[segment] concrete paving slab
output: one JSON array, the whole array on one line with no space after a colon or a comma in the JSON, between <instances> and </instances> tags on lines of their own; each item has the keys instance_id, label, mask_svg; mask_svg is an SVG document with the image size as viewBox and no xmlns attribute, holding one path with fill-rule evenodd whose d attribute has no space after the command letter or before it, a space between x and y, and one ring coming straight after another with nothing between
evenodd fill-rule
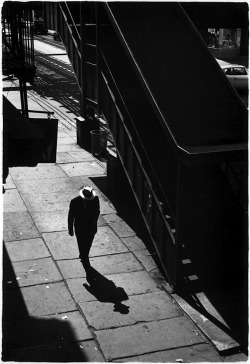
<instances>
[{"instance_id":1,"label":"concrete paving slab","mask_svg":"<svg viewBox=\"0 0 250 364\"><path fill-rule=\"evenodd\" d=\"M68 138L69 137L69 133L64 130L62 130L58 128L58 132L57 135L58 139L61 138Z\"/></svg>"},{"instance_id":2,"label":"concrete paving slab","mask_svg":"<svg viewBox=\"0 0 250 364\"><path fill-rule=\"evenodd\" d=\"M37 212L31 211L31 215L39 231L43 233L44 232L53 232L67 230L68 228L67 221L68 211L64 209L65 210L58 210L42 212Z\"/></svg>"},{"instance_id":3,"label":"concrete paving slab","mask_svg":"<svg viewBox=\"0 0 250 364\"><path fill-rule=\"evenodd\" d=\"M18 190L21 195L25 193L26 194L37 195L42 194L47 192L52 193L57 193L58 195L63 194L66 192L75 191L75 193L78 193L78 190L68 177L65 176L61 178L56 178L37 180L20 180L16 181L16 185Z\"/></svg>"},{"instance_id":4,"label":"concrete paving slab","mask_svg":"<svg viewBox=\"0 0 250 364\"><path fill-rule=\"evenodd\" d=\"M182 346L188 346L204 342L205 341L192 324L184 317L177 317L171 319L163 320L156 322L152 322L142 323L130 326L114 329L95 331L95 334L107 361L108 360L129 356L138 355L151 352L175 348Z\"/></svg>"},{"instance_id":5,"label":"concrete paving slab","mask_svg":"<svg viewBox=\"0 0 250 364\"><path fill-rule=\"evenodd\" d=\"M76 359L73 361L88 362L93 362L97 363L101 362L105 362L105 360L96 343L94 340L90 340L86 341L81 341L70 345L71 352L73 352L73 357ZM74 352L77 351L77 354Z\"/></svg>"},{"instance_id":6,"label":"concrete paving slab","mask_svg":"<svg viewBox=\"0 0 250 364\"><path fill-rule=\"evenodd\" d=\"M21 106L20 93L19 88L17 84L12 83L8 86L12 89L11 90L9 89L5 90L3 94L17 109L21 110ZM29 106L30 108L30 105Z\"/></svg>"},{"instance_id":7,"label":"concrete paving slab","mask_svg":"<svg viewBox=\"0 0 250 364\"><path fill-rule=\"evenodd\" d=\"M232 354L225 357L224 356L222 361L227 362L235 363L238 362L244 362L249 361L248 359L248 355L244 354L246 353L241 352L233 354Z\"/></svg>"},{"instance_id":8,"label":"concrete paving slab","mask_svg":"<svg viewBox=\"0 0 250 364\"><path fill-rule=\"evenodd\" d=\"M99 272L104 275L109 274L130 272L139 271L143 269L142 265L137 260L132 253L119 253L121 254L116 254L98 257L92 258L90 259L91 263L92 266Z\"/></svg>"},{"instance_id":9,"label":"concrete paving slab","mask_svg":"<svg viewBox=\"0 0 250 364\"><path fill-rule=\"evenodd\" d=\"M68 233L68 231L60 231L62 232L43 233L42 236L46 243L52 255L55 260L72 259L79 258L79 253L77 243L75 237L71 237Z\"/></svg>"},{"instance_id":10,"label":"concrete paving slab","mask_svg":"<svg viewBox=\"0 0 250 364\"><path fill-rule=\"evenodd\" d=\"M43 193L37 194L39 195L33 194L28 194L22 193L23 200L29 211L38 212L46 212L60 210L64 210L68 211L70 202L76 195L76 191L72 190L70 191L66 191L62 194L58 194L57 192L51 192L47 191L47 192L43 190Z\"/></svg>"},{"instance_id":11,"label":"concrete paving slab","mask_svg":"<svg viewBox=\"0 0 250 364\"><path fill-rule=\"evenodd\" d=\"M144 250L136 251L134 253L137 258L148 272L149 272L157 268L157 266L152 257L147 249L142 249Z\"/></svg>"},{"instance_id":12,"label":"concrete paving slab","mask_svg":"<svg viewBox=\"0 0 250 364\"><path fill-rule=\"evenodd\" d=\"M66 144L64 145L58 145L57 148L57 152L81 152L82 150L82 149L79 145L75 144Z\"/></svg>"},{"instance_id":13,"label":"concrete paving slab","mask_svg":"<svg viewBox=\"0 0 250 364\"><path fill-rule=\"evenodd\" d=\"M129 236L134 236L136 235L134 231L127 225L125 221L121 219L118 215L114 214L107 214L109 215L105 215L104 218L106 221L116 233L120 238L131 237Z\"/></svg>"},{"instance_id":14,"label":"concrete paving slab","mask_svg":"<svg viewBox=\"0 0 250 364\"><path fill-rule=\"evenodd\" d=\"M28 239L41 237L35 225L28 212L24 211L17 212L3 212L3 237L4 241L11 241Z\"/></svg>"},{"instance_id":15,"label":"concrete paving slab","mask_svg":"<svg viewBox=\"0 0 250 364\"><path fill-rule=\"evenodd\" d=\"M61 164L60 167L69 177L78 176L95 176L104 175L107 173L106 172L98 163L94 161L89 162L85 161L87 162L82 162L66 164Z\"/></svg>"},{"instance_id":16,"label":"concrete paving slab","mask_svg":"<svg viewBox=\"0 0 250 364\"><path fill-rule=\"evenodd\" d=\"M116 212L116 211L113 205L101 194L97 191L97 195L99 196L100 204L100 212L102 215L113 214Z\"/></svg>"},{"instance_id":17,"label":"concrete paving slab","mask_svg":"<svg viewBox=\"0 0 250 364\"><path fill-rule=\"evenodd\" d=\"M12 264L14 272L18 280L19 287L23 287L28 286L47 283L48 284L52 282L61 281L63 279L55 264L52 259L53 258L47 257L49 258L45 258L33 260L18 262Z\"/></svg>"},{"instance_id":18,"label":"concrete paving slab","mask_svg":"<svg viewBox=\"0 0 250 364\"><path fill-rule=\"evenodd\" d=\"M39 163L35 166L38 167L43 167L50 166L54 166L57 164L55 163Z\"/></svg>"},{"instance_id":19,"label":"concrete paving slab","mask_svg":"<svg viewBox=\"0 0 250 364\"><path fill-rule=\"evenodd\" d=\"M69 151L69 153L73 158L76 162L87 161L96 161L95 157L93 157L93 155L86 151L82 149L81 151Z\"/></svg>"},{"instance_id":20,"label":"concrete paving slab","mask_svg":"<svg viewBox=\"0 0 250 364\"><path fill-rule=\"evenodd\" d=\"M73 138L76 139L77 138L77 134L76 129L72 130L68 130L65 132Z\"/></svg>"},{"instance_id":21,"label":"concrete paving slab","mask_svg":"<svg viewBox=\"0 0 250 364\"><path fill-rule=\"evenodd\" d=\"M138 271L143 269L143 268L133 255L129 253L124 254L120 254L103 256L99 257L91 258L90 259L91 266L95 269L100 273L104 275L106 274L121 273L132 271ZM62 275L66 279L71 278L75 278L86 277L85 271L79 259L69 259L67 260L62 260L58 261L58 265Z\"/></svg>"},{"instance_id":22,"label":"concrete paving slab","mask_svg":"<svg viewBox=\"0 0 250 364\"><path fill-rule=\"evenodd\" d=\"M98 190L98 188L92 180L86 176L72 176L74 177L70 177L71 182L73 183L78 190L84 185L91 185L95 190L95 192L99 192L100 193ZM102 176L101 178L106 178L106 176Z\"/></svg>"},{"instance_id":23,"label":"concrete paving slab","mask_svg":"<svg viewBox=\"0 0 250 364\"><path fill-rule=\"evenodd\" d=\"M16 262L20 261L36 259L48 257L50 256L50 254L44 242L41 238L36 238L38 239L33 239L17 241L13 242L5 242L6 249L10 258L11 262Z\"/></svg>"},{"instance_id":24,"label":"concrete paving slab","mask_svg":"<svg viewBox=\"0 0 250 364\"><path fill-rule=\"evenodd\" d=\"M145 249L145 245L144 243L139 237L135 236L128 236L130 237L121 238L122 241L131 252L132 250L132 252Z\"/></svg>"},{"instance_id":25,"label":"concrete paving slab","mask_svg":"<svg viewBox=\"0 0 250 364\"><path fill-rule=\"evenodd\" d=\"M74 138L73 140L70 136L66 136L68 137L58 137L57 141L57 145L73 144L75 144Z\"/></svg>"},{"instance_id":26,"label":"concrete paving slab","mask_svg":"<svg viewBox=\"0 0 250 364\"><path fill-rule=\"evenodd\" d=\"M124 273L107 275L108 279L114 282L114 284L118 287L122 287L128 295L133 295L147 293L157 292L160 290L150 276L146 271L139 271L137 272Z\"/></svg>"},{"instance_id":27,"label":"concrete paving slab","mask_svg":"<svg viewBox=\"0 0 250 364\"><path fill-rule=\"evenodd\" d=\"M50 178L55 178L66 177L65 173L58 166L54 165L43 165L45 166L33 167L20 167L10 168L10 173L14 181L24 180L25 181L34 179L43 180Z\"/></svg>"},{"instance_id":28,"label":"concrete paving slab","mask_svg":"<svg viewBox=\"0 0 250 364\"><path fill-rule=\"evenodd\" d=\"M65 152L59 152L58 154L57 152L56 160L57 164L67 163L71 163L75 162L75 160L69 153Z\"/></svg>"},{"instance_id":29,"label":"concrete paving slab","mask_svg":"<svg viewBox=\"0 0 250 364\"><path fill-rule=\"evenodd\" d=\"M223 361L211 346L207 344L199 344L192 346L173 349L151 353L119 360L119 362L132 362L163 363L176 363L181 362L185 363L202 362L210 362L214 363Z\"/></svg>"},{"instance_id":30,"label":"concrete paving slab","mask_svg":"<svg viewBox=\"0 0 250 364\"><path fill-rule=\"evenodd\" d=\"M81 259L71 259L67 260L61 260L57 261L57 263L59 267L61 273L64 278L64 279L75 278L84 278L86 277L86 273L80 260Z\"/></svg>"},{"instance_id":31,"label":"concrete paving slab","mask_svg":"<svg viewBox=\"0 0 250 364\"><path fill-rule=\"evenodd\" d=\"M115 328L123 326L133 325L139 322L156 321L168 318L171 318L183 315L181 310L178 307L178 305L174 304L170 296L169 296L164 292L156 292L152 293L130 296L128 300L123 302L120 307L115 307L114 303L106 302L98 302L100 301L81 303L80 306L90 326L91 326L96 330L111 328ZM124 311L126 307L128 311Z\"/></svg>"},{"instance_id":32,"label":"concrete paving slab","mask_svg":"<svg viewBox=\"0 0 250 364\"><path fill-rule=\"evenodd\" d=\"M73 124L69 123L65 123L65 119L61 119L59 116L58 120L59 124L58 125L58 131L66 131L64 132L72 131L76 132L76 129L74 123Z\"/></svg>"},{"instance_id":33,"label":"concrete paving slab","mask_svg":"<svg viewBox=\"0 0 250 364\"><path fill-rule=\"evenodd\" d=\"M25 211L27 211L27 209L19 193L16 189L9 189L11 190L6 190L6 191L3 196L3 211L6 212Z\"/></svg>"},{"instance_id":34,"label":"concrete paving slab","mask_svg":"<svg viewBox=\"0 0 250 364\"><path fill-rule=\"evenodd\" d=\"M102 226L100 227L99 227L94 239L93 244L90 251L90 256L93 257L110 254L114 254L128 252L128 250L125 246L109 226Z\"/></svg>"},{"instance_id":35,"label":"concrete paving slab","mask_svg":"<svg viewBox=\"0 0 250 364\"><path fill-rule=\"evenodd\" d=\"M28 312L28 316L43 316L53 314L66 312L70 311L74 311L77 309L75 303L71 297L65 284L61 282L54 283L44 284L28 287L24 287L20 289L23 298Z\"/></svg>"},{"instance_id":36,"label":"concrete paving slab","mask_svg":"<svg viewBox=\"0 0 250 364\"><path fill-rule=\"evenodd\" d=\"M95 301L96 299L96 297L92 294L85 288L84 284L87 284L87 282L85 278L74 278L72 279L68 279L66 280L69 290L75 301L78 304L85 302L91 301Z\"/></svg>"}]
</instances>

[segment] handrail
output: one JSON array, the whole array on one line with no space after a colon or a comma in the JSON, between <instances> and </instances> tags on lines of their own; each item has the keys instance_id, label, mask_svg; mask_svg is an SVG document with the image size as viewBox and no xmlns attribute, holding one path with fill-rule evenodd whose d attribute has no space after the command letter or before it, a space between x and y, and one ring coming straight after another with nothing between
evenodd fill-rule
<instances>
[{"instance_id":1,"label":"handrail","mask_svg":"<svg viewBox=\"0 0 250 364\"><path fill-rule=\"evenodd\" d=\"M61 3L59 2L58 4L65 21L65 23L71 35L71 37L73 41L78 52L79 56L81 56L81 52L79 51L78 46L79 45L81 41L81 37L79 33L76 25L70 11L68 7L67 2ZM63 3L67 11L67 14L64 10L62 5ZM68 21L68 15L69 17L71 22ZM77 40L76 38L73 33L75 33L77 37ZM69 25L72 24L72 26Z\"/></svg>"},{"instance_id":2,"label":"handrail","mask_svg":"<svg viewBox=\"0 0 250 364\"><path fill-rule=\"evenodd\" d=\"M239 144L231 144L230 147L226 148L223 145L222 148L213 145L204 147L202 146L196 146L180 145L175 135L168 125L164 116L159 108L157 103L143 74L142 73L138 63L137 63L120 27L119 23L117 21L112 12L111 6L109 3L105 3L104 5L106 12L110 19L116 31L118 37L125 50L125 51L129 58L133 63L134 68L140 80L143 85L145 91L150 98L153 102L154 109L159 120L164 124L164 128L167 132L170 137L175 150L184 160L195 157L196 158L200 153L200 157L204 157L208 154L212 153L215 154L224 153L229 153L233 151L233 150L238 151L239 149ZM178 14L180 18L184 18L189 20L189 25L190 29L194 29L194 26L180 5L176 3L176 8L178 8ZM244 111L245 111L245 107L242 102L235 90L231 90ZM226 83L228 87L232 88L228 83L225 76L222 72L218 72L218 76L223 79ZM209 51L203 42L199 42L203 48L203 52L205 52L211 56ZM211 63L212 61L219 71L219 67L216 61L211 58ZM247 144L243 141L240 150L245 149ZM201 39L201 37L197 31L193 32L196 37Z\"/></svg>"},{"instance_id":3,"label":"handrail","mask_svg":"<svg viewBox=\"0 0 250 364\"><path fill-rule=\"evenodd\" d=\"M126 113L128 116L130 121L130 125L131 125L133 129L131 134L133 141L133 145L135 146L139 146L140 150L140 151L139 155L143 165L148 165L147 171L149 171L152 175L151 182L154 188L155 192L160 202L166 205L168 209L169 209L174 220L175 222L175 215L168 200L159 180L156 173L154 168L150 161L150 159L143 144L134 124L133 119L130 114L123 99L122 95L121 95L114 79L108 65L104 55L103 54L100 50L100 54L102 57L110 77L119 96L124 108ZM158 196L159 192L161 196ZM158 197L163 197L161 198Z\"/></svg>"}]
</instances>

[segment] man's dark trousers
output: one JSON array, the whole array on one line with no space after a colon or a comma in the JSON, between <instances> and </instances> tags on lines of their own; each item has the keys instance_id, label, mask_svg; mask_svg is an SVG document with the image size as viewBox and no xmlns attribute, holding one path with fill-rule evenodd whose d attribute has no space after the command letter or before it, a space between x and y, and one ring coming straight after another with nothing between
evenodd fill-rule
<instances>
[{"instance_id":1,"label":"man's dark trousers","mask_svg":"<svg viewBox=\"0 0 250 364\"><path fill-rule=\"evenodd\" d=\"M90 232L86 232L82 231L83 232L76 232L76 236L79 250L80 255L79 256L83 265L85 269L85 270L89 270L90 268L89 254L93 241L95 234L94 234Z\"/></svg>"},{"instance_id":2,"label":"man's dark trousers","mask_svg":"<svg viewBox=\"0 0 250 364\"><path fill-rule=\"evenodd\" d=\"M72 200L71 199L68 217L68 230L70 235L73 236L73 231L75 230L80 256L79 256L85 269L87 270L90 268L90 264L88 255L95 235L97 231L97 221L99 216L100 210L99 199L96 195L93 200L87 201L78 196Z\"/></svg>"}]
</instances>

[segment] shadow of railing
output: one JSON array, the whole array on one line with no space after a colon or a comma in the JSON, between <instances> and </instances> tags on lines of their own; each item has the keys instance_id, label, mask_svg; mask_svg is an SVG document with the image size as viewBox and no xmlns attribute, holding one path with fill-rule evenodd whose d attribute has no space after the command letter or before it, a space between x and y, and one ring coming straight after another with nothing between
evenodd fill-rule
<instances>
[{"instance_id":1,"label":"shadow of railing","mask_svg":"<svg viewBox=\"0 0 250 364\"><path fill-rule=\"evenodd\" d=\"M248 217L243 207L233 194L228 195L225 191L225 197L222 201L223 217L219 222L219 229L215 232L213 236L208 237L204 231L204 244L186 247L185 257L187 257L190 263L186 269L185 276L186 280L178 293L189 305L218 328L238 343L238 345L229 346L225 349L224 353L229 353L240 349L247 354L248 340L248 228Z\"/></svg>"},{"instance_id":2,"label":"shadow of railing","mask_svg":"<svg viewBox=\"0 0 250 364\"><path fill-rule=\"evenodd\" d=\"M35 60L37 68L37 76L34 78L33 91L43 99L35 100L45 107L49 108L53 107L51 100L58 102L57 111L63 118L67 117L67 113L73 113L75 117L80 116L80 91L71 65L45 54L41 52L35 51ZM28 95L32 98L32 94ZM73 126L75 126L75 122L73 122Z\"/></svg>"}]
</instances>

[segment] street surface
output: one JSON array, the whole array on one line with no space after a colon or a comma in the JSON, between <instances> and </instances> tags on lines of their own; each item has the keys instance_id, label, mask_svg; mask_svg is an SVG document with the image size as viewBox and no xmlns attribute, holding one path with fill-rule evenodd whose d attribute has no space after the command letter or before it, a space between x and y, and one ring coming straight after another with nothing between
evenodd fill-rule
<instances>
[{"instance_id":1,"label":"street surface","mask_svg":"<svg viewBox=\"0 0 250 364\"><path fill-rule=\"evenodd\" d=\"M248 359L244 353L218 353L215 348L221 345L234 347L235 341L229 334L206 318L206 313L196 312L196 317L208 326L210 331L207 337L202 322L195 323L195 314L189 317L181 307L181 297L172 291L159 269L139 231L136 210L128 199L122 202L134 222L133 226L121 217L115 203L108 199L106 185L106 161L100 161L76 144L75 118L79 115L79 91L66 55L61 44L47 37L47 42L36 41L37 75L34 84L29 86L28 94L29 110L52 111L59 122L56 163L39 164L35 167L12 167L5 186L3 231L4 247L3 306L3 361L85 362L89 361L98 362L203 362L244 361ZM78 251L75 237L69 237L67 230L67 214L70 200L78 194L79 187L86 183L93 185L100 199L101 213L98 223L98 231L90 253L91 263L99 274L98 284L92 285L87 282L85 272L78 257ZM4 81L4 95L20 109L18 82L14 79ZM214 311L215 320L223 320ZM209 317L211 305L207 302ZM40 115L31 112L30 117Z\"/></svg>"}]
</instances>

